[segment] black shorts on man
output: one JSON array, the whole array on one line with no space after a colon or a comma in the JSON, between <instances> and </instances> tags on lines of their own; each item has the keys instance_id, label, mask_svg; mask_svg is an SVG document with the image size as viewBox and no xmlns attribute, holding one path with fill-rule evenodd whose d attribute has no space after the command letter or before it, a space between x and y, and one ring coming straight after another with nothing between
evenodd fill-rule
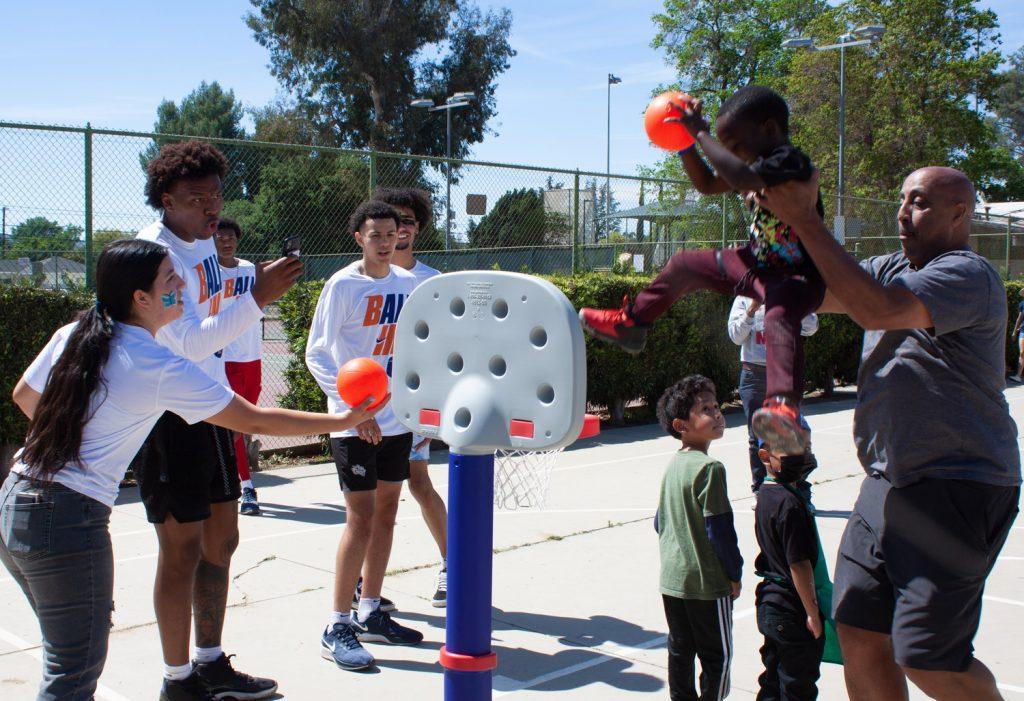
<instances>
[{"instance_id":1,"label":"black shorts on man","mask_svg":"<svg viewBox=\"0 0 1024 701\"><path fill-rule=\"evenodd\" d=\"M212 504L236 501L242 493L236 466L232 435L229 430L203 422L190 425L173 412L164 412L131 464L149 523L164 523L168 514L181 523L201 521L210 517Z\"/></svg>"},{"instance_id":2,"label":"black shorts on man","mask_svg":"<svg viewBox=\"0 0 1024 701\"><path fill-rule=\"evenodd\" d=\"M375 445L356 436L337 438L331 438L331 449L342 490L347 492L368 491L376 489L378 481L393 482L401 482L407 480L410 474L409 457L412 445L413 433L404 433L393 436L384 436L381 442Z\"/></svg>"},{"instance_id":3,"label":"black shorts on man","mask_svg":"<svg viewBox=\"0 0 1024 701\"><path fill-rule=\"evenodd\" d=\"M1020 487L996 486L968 480L927 478L897 489L877 473L866 477L841 542L835 577L833 608L835 621L857 628L891 635L895 661L902 666L920 670L965 672L973 659L973 639L979 626L985 580L994 565L1018 511Z\"/></svg>"}]
</instances>

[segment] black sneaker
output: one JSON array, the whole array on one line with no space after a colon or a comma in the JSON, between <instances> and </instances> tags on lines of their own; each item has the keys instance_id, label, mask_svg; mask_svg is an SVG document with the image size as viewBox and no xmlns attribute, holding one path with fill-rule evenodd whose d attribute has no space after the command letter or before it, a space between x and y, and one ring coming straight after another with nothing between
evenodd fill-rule
<instances>
[{"instance_id":1,"label":"black sneaker","mask_svg":"<svg viewBox=\"0 0 1024 701\"><path fill-rule=\"evenodd\" d=\"M232 699L243 700L267 698L275 693L278 687L277 683L270 679L254 677L234 670L231 664L229 656L222 654L217 660L209 663L195 663L195 676L199 676L213 699Z\"/></svg>"},{"instance_id":2,"label":"black sneaker","mask_svg":"<svg viewBox=\"0 0 1024 701\"><path fill-rule=\"evenodd\" d=\"M182 680L173 680L164 679L160 694L159 701L214 701L214 696L210 693L197 673L193 671L188 677Z\"/></svg>"},{"instance_id":3,"label":"black sneaker","mask_svg":"<svg viewBox=\"0 0 1024 701\"><path fill-rule=\"evenodd\" d=\"M363 581L361 576L357 582L356 589L353 595L351 606L351 611L358 611L359 600L361 593L362 581ZM386 612L393 612L397 610L397 608L393 601L387 598L382 596L380 600L379 610Z\"/></svg>"},{"instance_id":4,"label":"black sneaker","mask_svg":"<svg viewBox=\"0 0 1024 701\"><path fill-rule=\"evenodd\" d=\"M438 574L437 579L437 585L436 590L431 600L431 605L436 608L446 608L446 585L447 573L446 569L441 569Z\"/></svg>"},{"instance_id":5,"label":"black sneaker","mask_svg":"<svg viewBox=\"0 0 1024 701\"><path fill-rule=\"evenodd\" d=\"M245 487L242 491L240 510L241 515L260 515L261 512L255 488Z\"/></svg>"},{"instance_id":6,"label":"black sneaker","mask_svg":"<svg viewBox=\"0 0 1024 701\"><path fill-rule=\"evenodd\" d=\"M375 642L396 645L416 645L423 641L423 634L410 628L402 626L393 621L388 613L377 608L365 622L360 622L357 616L353 616L351 625L359 642Z\"/></svg>"}]
</instances>

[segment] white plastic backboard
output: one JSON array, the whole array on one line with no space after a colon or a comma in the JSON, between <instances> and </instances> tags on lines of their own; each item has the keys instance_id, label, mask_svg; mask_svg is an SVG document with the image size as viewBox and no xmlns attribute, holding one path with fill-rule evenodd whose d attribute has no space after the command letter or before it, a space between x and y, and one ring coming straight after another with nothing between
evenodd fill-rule
<instances>
[{"instance_id":1,"label":"white plastic backboard","mask_svg":"<svg viewBox=\"0 0 1024 701\"><path fill-rule=\"evenodd\" d=\"M586 396L586 362L584 338L575 309L562 292L551 283L536 277L509 272L468 271L438 275L422 283L404 303L397 325L391 384L391 405L400 422L414 432L446 441L454 452L469 455L488 454L500 449L546 450L566 446L577 438L583 426Z\"/></svg>"}]
</instances>

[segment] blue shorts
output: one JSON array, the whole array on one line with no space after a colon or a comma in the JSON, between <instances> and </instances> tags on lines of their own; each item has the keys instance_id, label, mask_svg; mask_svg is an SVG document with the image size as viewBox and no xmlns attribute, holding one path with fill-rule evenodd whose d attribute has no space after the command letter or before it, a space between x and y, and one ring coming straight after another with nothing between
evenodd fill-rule
<instances>
[{"instance_id":1,"label":"blue shorts","mask_svg":"<svg viewBox=\"0 0 1024 701\"><path fill-rule=\"evenodd\" d=\"M419 449L417 449L417 445L426 437L413 433L412 446L409 457L409 461L429 461L430 453L430 441L428 441Z\"/></svg>"}]
</instances>

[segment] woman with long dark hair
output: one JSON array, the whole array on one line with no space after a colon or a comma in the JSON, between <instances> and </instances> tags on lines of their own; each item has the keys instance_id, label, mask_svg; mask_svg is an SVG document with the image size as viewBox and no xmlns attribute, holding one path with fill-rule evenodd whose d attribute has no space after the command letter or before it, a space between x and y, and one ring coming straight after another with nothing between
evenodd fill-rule
<instances>
[{"instance_id":1,"label":"woman with long dark hair","mask_svg":"<svg viewBox=\"0 0 1024 701\"><path fill-rule=\"evenodd\" d=\"M146 240L114 241L103 250L97 261L97 302L74 323L59 329L18 381L13 399L31 420L26 442L0 492L0 559L23 590L40 622L45 664L38 699L92 699L106 658L113 603L113 559L108 525L110 514L126 469L161 414L170 410L189 422L206 421L238 432L304 436L348 429L375 415L366 408L372 399L340 416L255 407L155 341L156 331L181 316L183 281L176 273L164 247Z\"/></svg>"}]
</instances>

